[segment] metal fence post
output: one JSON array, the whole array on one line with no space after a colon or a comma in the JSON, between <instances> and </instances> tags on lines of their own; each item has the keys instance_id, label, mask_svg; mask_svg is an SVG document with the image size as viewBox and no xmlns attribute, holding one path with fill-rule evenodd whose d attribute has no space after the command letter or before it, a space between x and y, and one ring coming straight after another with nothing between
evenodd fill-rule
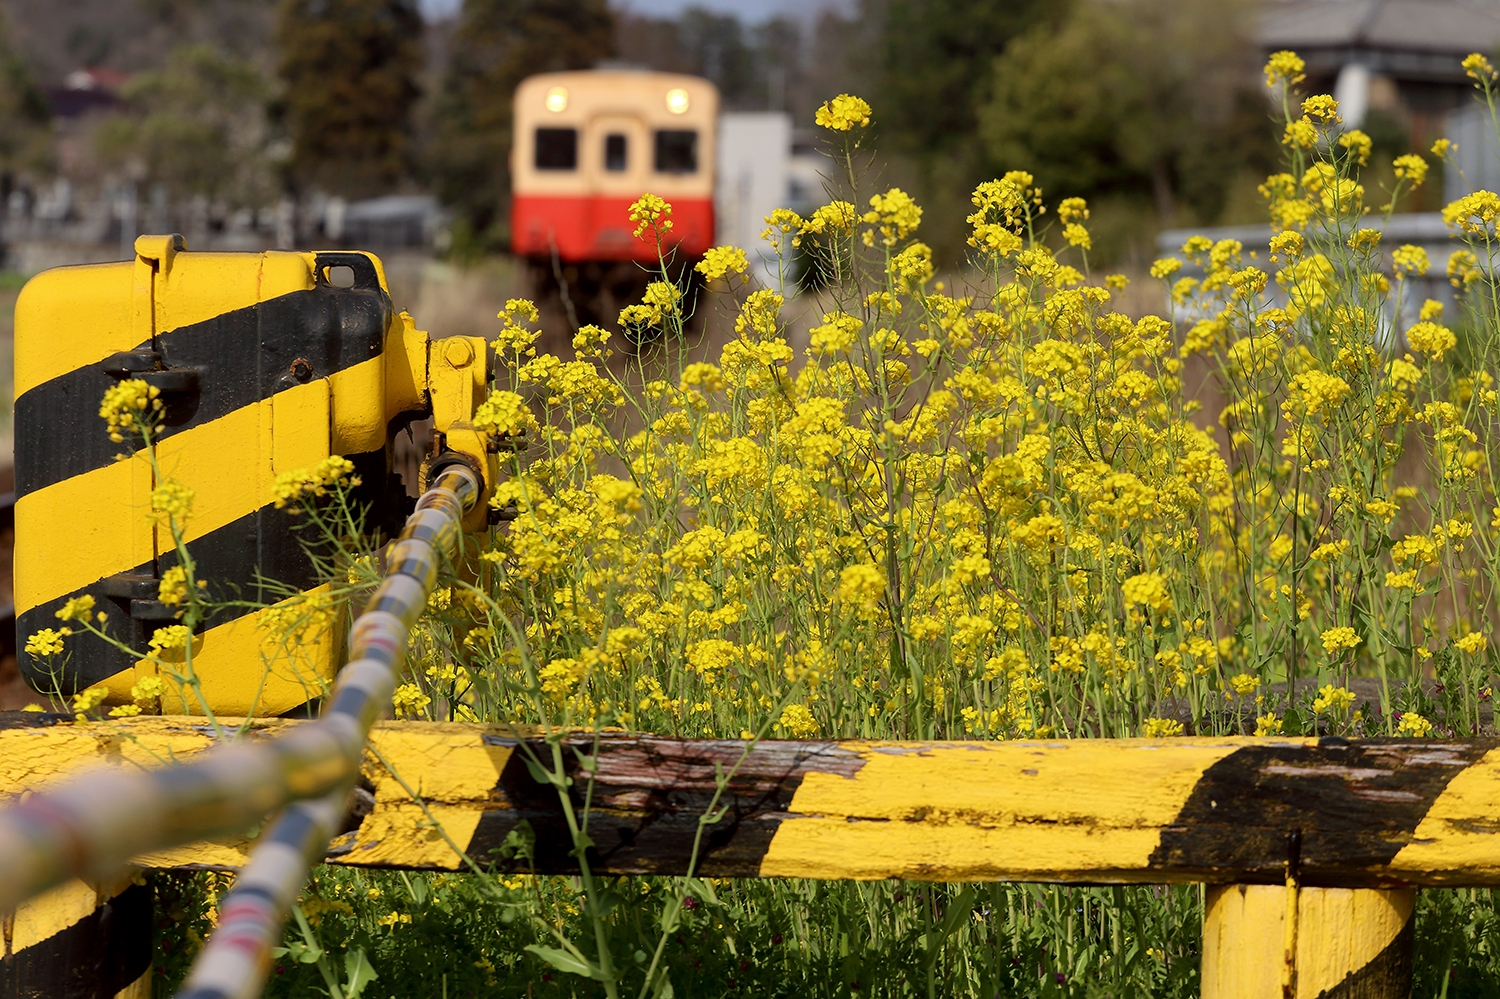
<instances>
[{"instance_id":1,"label":"metal fence post","mask_svg":"<svg viewBox=\"0 0 1500 999\"><path fill-rule=\"evenodd\" d=\"M116 883L95 886L76 879L65 883L25 903L3 921L3 948L0 952L0 999L149 999L152 993L151 967L154 903L152 889L127 877Z\"/></svg>"},{"instance_id":2,"label":"metal fence post","mask_svg":"<svg viewBox=\"0 0 1500 999\"><path fill-rule=\"evenodd\" d=\"M1409 999L1412 985L1414 889L1363 889L1301 888L1291 885L1216 885L1208 887L1203 930L1202 999Z\"/></svg>"}]
</instances>

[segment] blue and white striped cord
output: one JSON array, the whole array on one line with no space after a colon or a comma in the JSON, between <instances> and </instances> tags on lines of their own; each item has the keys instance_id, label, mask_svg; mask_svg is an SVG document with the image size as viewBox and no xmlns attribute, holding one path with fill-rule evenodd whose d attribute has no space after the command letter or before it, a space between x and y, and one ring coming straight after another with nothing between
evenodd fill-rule
<instances>
[{"instance_id":1,"label":"blue and white striped cord","mask_svg":"<svg viewBox=\"0 0 1500 999\"><path fill-rule=\"evenodd\" d=\"M349 664L338 674L327 710L318 723L347 727L357 751L353 763L332 790L317 799L291 804L259 839L233 888L221 903L218 926L198 956L178 999L251 999L261 994L274 947L279 943L286 918L308 876L310 866L322 857L343 816L369 728L391 702L409 633L425 609L442 560L455 552L463 515L472 508L482 490L477 477L463 466L451 465L444 468L386 554L386 575L361 615L353 622Z\"/></svg>"},{"instance_id":2,"label":"blue and white striped cord","mask_svg":"<svg viewBox=\"0 0 1500 999\"><path fill-rule=\"evenodd\" d=\"M0 914L71 878L105 880L117 877L133 856L219 835L242 832L294 800L308 802L288 809L255 851L241 880L249 906L254 885L264 884L273 857L290 849L309 857L325 847L357 775L369 729L390 703L409 630L424 609L441 560L456 551L463 516L477 503L482 487L477 473L452 463L441 470L386 556L386 576L351 630L351 659L337 676L323 716L273 739L243 740L211 750L181 766L132 771L104 767L0 809ZM295 897L297 885L268 897Z\"/></svg>"}]
</instances>

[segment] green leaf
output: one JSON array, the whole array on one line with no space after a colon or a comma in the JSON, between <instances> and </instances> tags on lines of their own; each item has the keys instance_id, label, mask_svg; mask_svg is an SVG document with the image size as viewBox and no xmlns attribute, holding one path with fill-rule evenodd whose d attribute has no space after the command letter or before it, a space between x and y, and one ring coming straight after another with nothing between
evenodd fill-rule
<instances>
[{"instance_id":1,"label":"green leaf","mask_svg":"<svg viewBox=\"0 0 1500 999\"><path fill-rule=\"evenodd\" d=\"M675 995L675 991L667 975L663 972L658 980L652 993L653 999L672 999Z\"/></svg>"},{"instance_id":2,"label":"green leaf","mask_svg":"<svg viewBox=\"0 0 1500 999\"><path fill-rule=\"evenodd\" d=\"M664 906L659 920L663 934L670 934L676 931L680 923L681 899L672 897Z\"/></svg>"},{"instance_id":3,"label":"green leaf","mask_svg":"<svg viewBox=\"0 0 1500 999\"><path fill-rule=\"evenodd\" d=\"M624 903L624 897L609 888L597 893L596 902L599 917L604 918Z\"/></svg>"},{"instance_id":4,"label":"green leaf","mask_svg":"<svg viewBox=\"0 0 1500 999\"><path fill-rule=\"evenodd\" d=\"M551 773L546 770L528 754L523 752L522 757L529 773L536 782L542 784L552 784L556 783Z\"/></svg>"},{"instance_id":5,"label":"green leaf","mask_svg":"<svg viewBox=\"0 0 1500 999\"><path fill-rule=\"evenodd\" d=\"M310 944L300 941L292 941L288 946L287 951L297 962L307 964L316 963L323 955L323 949L315 944Z\"/></svg>"},{"instance_id":6,"label":"green leaf","mask_svg":"<svg viewBox=\"0 0 1500 999\"><path fill-rule=\"evenodd\" d=\"M604 977L602 970L592 962L584 960L565 950L534 944L526 945L525 950L531 952L559 971L602 981Z\"/></svg>"},{"instance_id":7,"label":"green leaf","mask_svg":"<svg viewBox=\"0 0 1500 999\"><path fill-rule=\"evenodd\" d=\"M356 999L367 985L379 977L367 959L364 949L360 948L345 954L345 966L346 984L344 989L345 999Z\"/></svg>"}]
</instances>

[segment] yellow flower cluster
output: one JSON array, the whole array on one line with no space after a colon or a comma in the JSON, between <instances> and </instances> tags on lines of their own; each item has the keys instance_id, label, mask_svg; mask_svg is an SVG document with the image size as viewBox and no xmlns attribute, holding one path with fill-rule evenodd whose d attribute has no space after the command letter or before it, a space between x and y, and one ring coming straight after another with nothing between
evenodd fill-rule
<instances>
[{"instance_id":1,"label":"yellow flower cluster","mask_svg":"<svg viewBox=\"0 0 1500 999\"><path fill-rule=\"evenodd\" d=\"M745 251L737 247L729 246L721 246L712 248L705 252L704 258L695 265L695 269L710 281L719 280L729 273L742 274L747 270L748 263Z\"/></svg>"},{"instance_id":2,"label":"yellow flower cluster","mask_svg":"<svg viewBox=\"0 0 1500 999\"><path fill-rule=\"evenodd\" d=\"M123 442L126 434L148 433L152 431L160 405L158 401L159 390L140 379L126 379L106 389L98 415L105 420L111 441L118 443Z\"/></svg>"},{"instance_id":3,"label":"yellow flower cluster","mask_svg":"<svg viewBox=\"0 0 1500 999\"><path fill-rule=\"evenodd\" d=\"M481 422L496 434L525 429L535 447L502 457L507 475L491 502L516 514L486 540L475 582L447 589L416 633L410 675L396 697L400 714L620 727L716 737L1170 736L1186 732L1306 733L1310 713L1328 730L1414 734L1422 728L1394 695L1358 712L1343 677L1377 662L1408 681L1422 669L1467 670L1450 689L1478 690L1491 600L1500 588L1493 426L1498 391L1483 336L1458 346L1490 280L1481 264L1500 203L1473 196L1449 213L1467 247L1448 259L1462 319L1441 326L1442 307L1410 299L1413 281L1385 279L1379 229L1367 223L1359 168L1371 156L1367 136L1337 129L1338 104L1324 94L1294 101L1284 93L1289 167L1261 185L1274 230L1271 268L1236 240L1193 238L1153 265L1163 315L1126 315L1116 297L1121 282L1088 277L1088 204L1072 198L1056 203L1057 227L1032 175L1015 170L972 191L969 241L975 252L960 295L936 281L932 249L915 239L922 211L903 190L840 189L808 217L780 209L767 218L768 259L801 244L828 266L826 291L804 293L797 313L818 317L802 339L789 328L782 291L725 281L736 319L722 342L663 352L623 377L603 361L603 331L579 332L574 361L543 354L501 369ZM662 272L621 323L680 330L687 286ZM744 250L719 246L697 268L710 281L743 271ZM1426 276L1432 265L1421 247L1401 246L1389 258L1397 277ZM1294 87L1306 68L1292 53L1277 53L1265 70L1274 87ZM823 117L852 129L869 117L868 105L830 102ZM660 198L637 201L632 221L654 227L671 210ZM1425 178L1425 159L1397 161L1407 190Z\"/></svg>"},{"instance_id":4,"label":"yellow flower cluster","mask_svg":"<svg viewBox=\"0 0 1500 999\"><path fill-rule=\"evenodd\" d=\"M275 507L280 508L311 498L320 498L328 495L331 491L355 487L361 484L361 478L355 474L354 464L343 456L331 455L319 461L316 465L279 474L274 483L272 491Z\"/></svg>"},{"instance_id":5,"label":"yellow flower cluster","mask_svg":"<svg viewBox=\"0 0 1500 999\"><path fill-rule=\"evenodd\" d=\"M861 98L846 94L841 94L819 107L815 113L815 124L836 131L848 131L857 126L869 126L872 110L869 104Z\"/></svg>"}]
</instances>

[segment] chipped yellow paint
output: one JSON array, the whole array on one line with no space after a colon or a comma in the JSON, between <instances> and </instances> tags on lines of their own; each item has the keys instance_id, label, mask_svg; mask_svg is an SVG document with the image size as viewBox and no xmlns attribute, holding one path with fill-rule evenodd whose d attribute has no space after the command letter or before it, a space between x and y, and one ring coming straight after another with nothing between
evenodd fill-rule
<instances>
[{"instance_id":1,"label":"chipped yellow paint","mask_svg":"<svg viewBox=\"0 0 1500 999\"><path fill-rule=\"evenodd\" d=\"M1403 847L1389 865L1395 871L1452 876L1454 883L1477 884L1476 875L1486 884L1500 879L1500 824L1494 820L1500 798L1500 749L1495 749L1457 773L1430 807L1414 831L1411 841Z\"/></svg>"},{"instance_id":2,"label":"chipped yellow paint","mask_svg":"<svg viewBox=\"0 0 1500 999\"><path fill-rule=\"evenodd\" d=\"M1398 935L1413 915L1415 894L1411 889L1329 889L1303 888L1298 892L1296 950L1293 979L1295 999L1316 999L1374 960ZM1287 888L1277 885L1209 886L1204 920L1202 966L1202 999L1283 999L1286 918L1288 914ZM1390 992L1370 991L1359 993L1373 999L1407 999L1399 989Z\"/></svg>"},{"instance_id":3,"label":"chipped yellow paint","mask_svg":"<svg viewBox=\"0 0 1500 999\"><path fill-rule=\"evenodd\" d=\"M371 743L391 769L375 760L364 769L375 787L375 810L361 824L352 850L341 859L345 863L359 865L412 865L456 869L464 862L432 824L435 820L455 844L467 846L511 752L511 748L483 744L478 726L446 724L402 727L398 725L379 726L372 732ZM422 797L431 819L398 782L397 775Z\"/></svg>"},{"instance_id":4,"label":"chipped yellow paint","mask_svg":"<svg viewBox=\"0 0 1500 999\"><path fill-rule=\"evenodd\" d=\"M0 730L0 796L43 788L83 768L92 765L155 767L203 750L212 743L212 734L200 718L134 718L127 724L66 724L42 728L21 728Z\"/></svg>"},{"instance_id":5,"label":"chipped yellow paint","mask_svg":"<svg viewBox=\"0 0 1500 999\"><path fill-rule=\"evenodd\" d=\"M20 905L14 914L11 944L13 952L41 943L91 915L99 903L98 893L94 887L78 879L72 879Z\"/></svg>"},{"instance_id":6,"label":"chipped yellow paint","mask_svg":"<svg viewBox=\"0 0 1500 999\"><path fill-rule=\"evenodd\" d=\"M846 743L843 747L867 760L853 778L814 772L804 778L759 867L762 876L870 879L897 877L939 880L1021 880L1160 879L1145 869L1164 826L1174 821L1204 770L1240 747L1266 742L1247 738L1197 739L1147 742L1142 740L907 744ZM1120 780L1100 780L1105 774L1120 774Z\"/></svg>"}]
</instances>

